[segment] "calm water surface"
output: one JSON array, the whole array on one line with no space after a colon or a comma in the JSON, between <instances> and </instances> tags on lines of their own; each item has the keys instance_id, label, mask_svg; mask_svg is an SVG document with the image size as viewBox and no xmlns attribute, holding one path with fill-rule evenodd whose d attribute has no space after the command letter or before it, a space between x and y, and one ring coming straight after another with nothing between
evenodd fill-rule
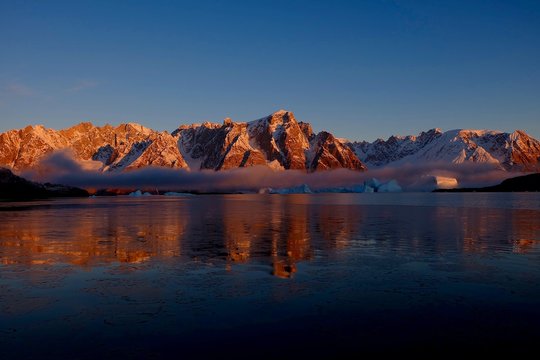
<instances>
[{"instance_id":1,"label":"calm water surface","mask_svg":"<svg viewBox=\"0 0 540 360\"><path fill-rule=\"evenodd\" d=\"M408 194L214 195L177 198L158 197L138 198L125 197L61 200L20 203L0 203L0 352L3 358L90 358L115 356L137 358L192 358L211 355L224 358L299 357L323 358L350 353L421 352L425 354L473 351L492 353L507 351L528 353L536 349L540 336L540 194Z\"/></svg>"}]
</instances>

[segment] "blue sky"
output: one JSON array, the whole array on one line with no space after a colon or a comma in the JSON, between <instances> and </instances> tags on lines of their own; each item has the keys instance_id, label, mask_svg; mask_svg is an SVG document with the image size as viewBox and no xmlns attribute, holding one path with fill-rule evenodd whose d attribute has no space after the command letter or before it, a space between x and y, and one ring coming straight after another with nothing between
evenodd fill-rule
<instances>
[{"instance_id":1,"label":"blue sky","mask_svg":"<svg viewBox=\"0 0 540 360\"><path fill-rule=\"evenodd\" d=\"M51 128L63 128L82 121L91 121L95 124L137 122L156 129L173 131L180 124L205 121L220 121L227 116L239 121L250 121L282 108L293 111L298 119L312 123L316 131L328 130L341 137L371 140L396 134L414 134L437 126L445 130L457 128L485 128L509 131L519 128L540 139L540 1L259 1L0 1L0 131L39 123Z\"/></svg>"}]
</instances>

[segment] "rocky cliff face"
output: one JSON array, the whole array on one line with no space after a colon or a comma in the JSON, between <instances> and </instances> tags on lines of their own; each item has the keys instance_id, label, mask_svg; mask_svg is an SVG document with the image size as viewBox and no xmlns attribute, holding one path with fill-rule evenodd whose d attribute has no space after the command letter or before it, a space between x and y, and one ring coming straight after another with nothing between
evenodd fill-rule
<instances>
[{"instance_id":1,"label":"rocky cliff face","mask_svg":"<svg viewBox=\"0 0 540 360\"><path fill-rule=\"evenodd\" d=\"M366 168L350 149L335 138L332 134L323 131L315 136L312 141L312 150L308 159L309 169L313 171L318 170L336 169L345 167L346 168L360 170L366 170Z\"/></svg>"},{"instance_id":2,"label":"rocky cliff face","mask_svg":"<svg viewBox=\"0 0 540 360\"><path fill-rule=\"evenodd\" d=\"M291 112L281 110L269 116L252 122L248 124L248 131L253 144L264 152L270 161L277 161L284 169L306 169L306 152L310 147L309 141Z\"/></svg>"},{"instance_id":3,"label":"rocky cliff face","mask_svg":"<svg viewBox=\"0 0 540 360\"><path fill-rule=\"evenodd\" d=\"M350 149L326 131L315 136L310 124L297 122L292 112L281 110L266 117L247 123L237 122L227 119L221 124L209 123L186 125L181 126L170 134L166 132L158 132L134 123L125 124L115 127L108 125L97 127L89 123L82 123L67 129L57 131L39 126L29 126L21 130L12 130L0 135L0 164L16 170L28 169L36 166L43 157L57 150L70 149L77 159L88 161L93 160L98 164L101 171L119 171L139 168L147 166L156 166L194 170L203 169L224 170L234 168L261 165L277 169L294 169L308 171L341 168L357 170L366 170L364 166Z\"/></svg>"},{"instance_id":4,"label":"rocky cliff face","mask_svg":"<svg viewBox=\"0 0 540 360\"><path fill-rule=\"evenodd\" d=\"M370 167L380 167L392 164L396 165L408 163L419 164L433 162L460 164L464 163L491 164L505 170L512 171L540 171L540 142L519 130L509 133L486 130L454 130L443 132L439 129L433 129L416 136L408 136L402 137L392 136L386 140L378 140L372 143L364 142L355 142L349 144L360 160Z\"/></svg>"},{"instance_id":5,"label":"rocky cliff face","mask_svg":"<svg viewBox=\"0 0 540 360\"><path fill-rule=\"evenodd\" d=\"M292 112L281 110L266 117L247 123L235 123L228 119L221 124L206 123L199 125L181 126L172 133L179 139L179 147L184 157L191 162L190 168L214 169L218 170L258 165L263 165L278 169L294 169L311 171L334 168L345 168L357 170L366 169L351 150L332 136L327 141L326 148L332 150L324 152L320 150L321 145L313 133L311 126L307 123L297 122ZM315 152L319 152L316 158L311 155Z\"/></svg>"}]
</instances>

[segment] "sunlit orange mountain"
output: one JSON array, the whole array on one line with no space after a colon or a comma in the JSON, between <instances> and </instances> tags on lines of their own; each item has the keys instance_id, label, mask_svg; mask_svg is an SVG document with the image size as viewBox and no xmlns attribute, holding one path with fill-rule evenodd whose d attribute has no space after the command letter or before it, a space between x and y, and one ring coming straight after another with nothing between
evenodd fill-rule
<instances>
[{"instance_id":1,"label":"sunlit orange mountain","mask_svg":"<svg viewBox=\"0 0 540 360\"><path fill-rule=\"evenodd\" d=\"M232 168L262 165L278 169L297 169L311 171L326 169L345 168L365 171L365 167L350 148L327 131L314 134L310 124L297 122L292 112L281 110L266 117L250 122L235 122L226 118L222 124L210 123L183 125L171 133L155 131L138 124L130 123L115 127L108 125L97 127L90 123L81 123L70 128L57 131L40 126L29 126L20 130L11 130L0 135L0 164L16 170L21 170L33 167L45 156L57 150L70 149L75 157L83 161L93 160L99 162L100 171L114 171L152 166L158 166L196 170L201 169L223 170Z\"/></svg>"},{"instance_id":2,"label":"sunlit orange mountain","mask_svg":"<svg viewBox=\"0 0 540 360\"><path fill-rule=\"evenodd\" d=\"M356 142L340 139L325 131L315 134L310 124L297 121L292 112L281 110L268 116L249 122L235 122L228 118L219 124L206 122L202 124L182 125L170 133L156 131L134 123L122 124L116 127L109 125L99 127L89 123L83 123L58 131L38 125L10 131L0 134L0 165L16 170L23 170L35 167L45 156L59 150L69 150L76 159L89 164L98 171L119 171L154 166L194 170L205 169L222 170L260 165L276 169L295 169L310 172L322 170L343 168L362 171L367 169L399 164L435 162L452 164L471 163L489 164L502 170L517 171L540 171L540 142L522 131L509 133L487 130L454 130L443 132L439 129L433 129L416 136L393 136L386 140Z\"/></svg>"}]
</instances>

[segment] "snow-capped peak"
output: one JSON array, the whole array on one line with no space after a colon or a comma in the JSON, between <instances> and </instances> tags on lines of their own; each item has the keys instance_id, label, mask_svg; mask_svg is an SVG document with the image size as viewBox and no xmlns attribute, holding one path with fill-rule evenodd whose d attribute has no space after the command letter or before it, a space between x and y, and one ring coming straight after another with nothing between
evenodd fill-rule
<instances>
[{"instance_id":1,"label":"snow-capped peak","mask_svg":"<svg viewBox=\"0 0 540 360\"><path fill-rule=\"evenodd\" d=\"M415 136L398 137L393 136L386 140L378 140L372 143L364 142L358 142L350 144L359 158L370 167L379 167L394 164L435 162L450 163L485 163L494 165L507 170L535 171L540 169L540 142L530 137L522 131L516 131L511 134L493 130L463 129L456 129L443 132L439 129L433 129Z\"/></svg>"}]
</instances>

